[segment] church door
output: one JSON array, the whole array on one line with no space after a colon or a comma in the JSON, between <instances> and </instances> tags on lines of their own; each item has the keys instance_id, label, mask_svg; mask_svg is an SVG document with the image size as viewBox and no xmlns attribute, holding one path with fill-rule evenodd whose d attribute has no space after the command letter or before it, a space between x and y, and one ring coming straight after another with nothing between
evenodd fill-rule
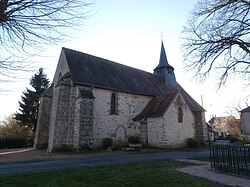
<instances>
[{"instance_id":1,"label":"church door","mask_svg":"<svg viewBox=\"0 0 250 187\"><path fill-rule=\"evenodd\" d=\"M124 127L121 126L117 128L116 131L116 140L115 144L118 146L124 146L126 143L126 132Z\"/></svg>"}]
</instances>

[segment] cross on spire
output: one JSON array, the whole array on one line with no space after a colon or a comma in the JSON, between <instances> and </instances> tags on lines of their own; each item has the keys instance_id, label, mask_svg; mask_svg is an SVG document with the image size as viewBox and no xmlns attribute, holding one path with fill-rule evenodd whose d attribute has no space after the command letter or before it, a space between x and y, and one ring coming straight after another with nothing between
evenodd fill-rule
<instances>
[{"instance_id":1,"label":"cross on spire","mask_svg":"<svg viewBox=\"0 0 250 187\"><path fill-rule=\"evenodd\" d=\"M164 36L162 31L161 34L161 39L163 42L163 36Z\"/></svg>"}]
</instances>

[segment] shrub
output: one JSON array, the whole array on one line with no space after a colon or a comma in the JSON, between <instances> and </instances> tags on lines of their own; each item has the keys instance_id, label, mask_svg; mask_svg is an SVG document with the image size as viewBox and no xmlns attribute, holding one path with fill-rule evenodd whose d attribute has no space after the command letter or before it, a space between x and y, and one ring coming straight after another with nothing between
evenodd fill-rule
<instances>
[{"instance_id":1,"label":"shrub","mask_svg":"<svg viewBox=\"0 0 250 187\"><path fill-rule=\"evenodd\" d=\"M239 138L235 137L231 137L230 139L230 143L240 142L241 140Z\"/></svg>"},{"instance_id":2,"label":"shrub","mask_svg":"<svg viewBox=\"0 0 250 187\"><path fill-rule=\"evenodd\" d=\"M18 148L34 146L33 145L34 132L24 124L23 124L16 120L14 115L11 115L7 117L2 121L0 121L0 148Z\"/></svg>"},{"instance_id":3,"label":"shrub","mask_svg":"<svg viewBox=\"0 0 250 187\"><path fill-rule=\"evenodd\" d=\"M186 141L188 147L193 148L195 148L199 146L199 143L196 139L192 138L188 138Z\"/></svg>"},{"instance_id":4,"label":"shrub","mask_svg":"<svg viewBox=\"0 0 250 187\"><path fill-rule=\"evenodd\" d=\"M132 144L139 144L140 143L140 139L139 136L129 136L128 138L128 142Z\"/></svg>"},{"instance_id":5,"label":"shrub","mask_svg":"<svg viewBox=\"0 0 250 187\"><path fill-rule=\"evenodd\" d=\"M240 140L231 142L231 141L230 139L230 143L237 144L235 145L240 145L249 146L250 144L250 142L245 140Z\"/></svg>"},{"instance_id":6,"label":"shrub","mask_svg":"<svg viewBox=\"0 0 250 187\"><path fill-rule=\"evenodd\" d=\"M112 147L113 143L113 140L110 138L104 138L102 141L103 145L106 149L110 147Z\"/></svg>"},{"instance_id":7,"label":"shrub","mask_svg":"<svg viewBox=\"0 0 250 187\"><path fill-rule=\"evenodd\" d=\"M26 147L26 138L23 136L19 135L15 135L13 136L1 136L0 139L0 147L1 149L8 148L21 148Z\"/></svg>"}]
</instances>

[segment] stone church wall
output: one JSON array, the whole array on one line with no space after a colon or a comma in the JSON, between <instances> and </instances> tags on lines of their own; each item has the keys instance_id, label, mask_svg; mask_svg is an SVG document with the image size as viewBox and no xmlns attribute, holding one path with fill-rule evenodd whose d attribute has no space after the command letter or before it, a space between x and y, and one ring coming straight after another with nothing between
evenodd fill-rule
<instances>
[{"instance_id":1,"label":"stone church wall","mask_svg":"<svg viewBox=\"0 0 250 187\"><path fill-rule=\"evenodd\" d=\"M69 76L65 77L65 79L61 80L62 77L68 74L69 71L64 53L61 53L58 64L53 81L53 87L54 85L51 112L50 124L49 133L49 137L48 152L52 151L53 149L62 148L72 148L74 139L73 134L74 120L75 100L77 92L77 88L71 85L71 80Z\"/></svg>"},{"instance_id":2,"label":"stone church wall","mask_svg":"<svg viewBox=\"0 0 250 187\"><path fill-rule=\"evenodd\" d=\"M47 148L48 144L48 140L50 120L51 106L52 97L50 96L43 96L40 98L40 102L37 125L35 136L34 144L34 148L38 149L42 149Z\"/></svg>"},{"instance_id":3,"label":"stone church wall","mask_svg":"<svg viewBox=\"0 0 250 187\"><path fill-rule=\"evenodd\" d=\"M92 146L93 132L93 118L94 98L91 89L87 88L79 88L78 91L78 95L76 99L75 106L75 114L74 135L73 148L76 150L87 148L91 148Z\"/></svg>"},{"instance_id":4,"label":"stone church wall","mask_svg":"<svg viewBox=\"0 0 250 187\"><path fill-rule=\"evenodd\" d=\"M93 94L95 98L94 101L94 107L93 130L93 143L94 147L102 147L102 140L105 138L112 138L116 145L123 145L127 143L127 138L131 135L139 135L140 131L139 126L139 122L134 122L132 119L140 113L141 113L152 97L133 94L126 93L122 92L115 92L118 98L118 115L111 114L111 96L113 92L108 90L93 88Z\"/></svg>"},{"instance_id":5,"label":"stone church wall","mask_svg":"<svg viewBox=\"0 0 250 187\"><path fill-rule=\"evenodd\" d=\"M186 105L185 102L182 106L183 112L183 122L181 123L178 122L178 113L177 113L179 105L177 103L176 105L176 101L172 102L167 111L164 115L163 117L151 118L148 119L148 122L149 146L155 147L166 148L178 147L182 147L186 145L186 139L189 138L194 138L195 134L194 125L194 119L193 115L190 110Z\"/></svg>"},{"instance_id":6,"label":"stone church wall","mask_svg":"<svg viewBox=\"0 0 250 187\"><path fill-rule=\"evenodd\" d=\"M73 146L73 138L74 116L74 107L75 103L76 91L75 87L68 86L66 85L62 85L64 86L59 86L55 88L54 89L54 95L52 105L52 114L51 121L50 134L48 150L51 151L52 149L61 148L72 148Z\"/></svg>"},{"instance_id":7,"label":"stone church wall","mask_svg":"<svg viewBox=\"0 0 250 187\"><path fill-rule=\"evenodd\" d=\"M54 133L56 128L57 112L57 105L59 101L59 88L54 88L53 90L53 94L51 110L51 115L49 131L48 149L48 152L51 152L53 148L55 141L56 137L54 137Z\"/></svg>"},{"instance_id":8,"label":"stone church wall","mask_svg":"<svg viewBox=\"0 0 250 187\"><path fill-rule=\"evenodd\" d=\"M111 114L111 96L114 91L102 89L85 87L81 86L60 85L54 88L54 96L52 102L52 111L48 151L58 148L70 148L78 150L87 146L93 146L93 148L97 148L102 147L102 140L105 138L112 138L115 145L123 145L127 144L127 138L132 135L136 135L141 136L142 128L141 130L140 122L134 122L132 119L140 113L146 106L153 97L121 92L115 92L118 99L118 114ZM178 117L177 110L179 106L175 99L169 107L163 117L151 118L147 119L146 124L148 134L144 134L144 140L146 137L149 146L165 148L168 147L180 147L185 145L187 138L194 137L196 136L198 131L196 129L196 135L194 129L195 125L194 116L184 102L183 104L183 123L178 123ZM83 97L79 97L79 90L90 90L94 98Z\"/></svg>"},{"instance_id":9,"label":"stone church wall","mask_svg":"<svg viewBox=\"0 0 250 187\"><path fill-rule=\"evenodd\" d=\"M205 143L206 140L208 140L208 132L205 122L205 114L201 112L196 112L194 113L195 119L195 130L196 128L195 135L196 139L201 143Z\"/></svg>"},{"instance_id":10,"label":"stone church wall","mask_svg":"<svg viewBox=\"0 0 250 187\"><path fill-rule=\"evenodd\" d=\"M115 145L123 145L127 143L128 136L133 135L140 135L140 131L139 122L134 122L132 119L142 111L151 99L152 97L133 94L129 94L122 92L115 92L118 98L118 114L111 114L111 96L114 91L95 88L91 89L87 87L79 86L60 85L54 89L54 97L52 103L52 112L49 141L48 151L58 148L72 148L77 150L85 147L83 146L93 146L94 148L98 148L102 146L102 139L109 137L113 139ZM94 98L79 97L79 89L87 90L91 90Z\"/></svg>"}]
</instances>

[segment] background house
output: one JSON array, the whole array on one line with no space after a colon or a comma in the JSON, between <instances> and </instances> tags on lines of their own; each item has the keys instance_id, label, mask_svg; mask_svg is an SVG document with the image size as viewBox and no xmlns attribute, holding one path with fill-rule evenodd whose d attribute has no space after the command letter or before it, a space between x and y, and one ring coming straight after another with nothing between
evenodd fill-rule
<instances>
[{"instance_id":1,"label":"background house","mask_svg":"<svg viewBox=\"0 0 250 187\"><path fill-rule=\"evenodd\" d=\"M242 132L245 139L249 141L250 141L250 107L248 107L240 111L241 113L240 117L241 119Z\"/></svg>"},{"instance_id":2,"label":"background house","mask_svg":"<svg viewBox=\"0 0 250 187\"><path fill-rule=\"evenodd\" d=\"M209 120L209 124L212 126L212 130L213 130L215 134L215 138L223 138L229 136L233 136L240 137L242 133L241 130L241 128L240 119L237 119L233 116L227 116L225 117L214 117Z\"/></svg>"}]
</instances>

